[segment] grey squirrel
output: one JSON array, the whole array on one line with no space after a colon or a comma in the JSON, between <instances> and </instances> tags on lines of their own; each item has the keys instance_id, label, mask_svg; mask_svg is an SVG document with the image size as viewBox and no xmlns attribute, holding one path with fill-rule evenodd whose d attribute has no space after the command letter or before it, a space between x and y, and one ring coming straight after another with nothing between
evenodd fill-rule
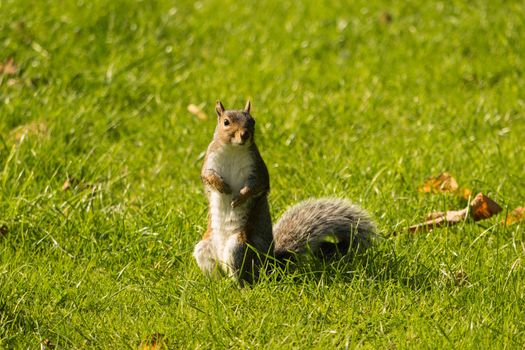
<instances>
[{"instance_id":1,"label":"grey squirrel","mask_svg":"<svg viewBox=\"0 0 525 350\"><path fill-rule=\"evenodd\" d=\"M218 121L212 142L208 146L201 174L209 204L208 227L201 241L196 244L193 255L204 274L212 275L221 272L242 282L251 282L257 278L259 270L269 256L279 262L291 259L297 254L311 253L318 256L331 257L337 252L345 254L351 249L368 248L377 229L365 210L345 200L334 198L312 199L306 200L288 209L272 228L271 216L267 197L270 190L269 173L254 141L255 121L250 113L251 105L248 100L243 110L226 110L221 102L217 101L215 109L218 117Z\"/></svg>"}]
</instances>

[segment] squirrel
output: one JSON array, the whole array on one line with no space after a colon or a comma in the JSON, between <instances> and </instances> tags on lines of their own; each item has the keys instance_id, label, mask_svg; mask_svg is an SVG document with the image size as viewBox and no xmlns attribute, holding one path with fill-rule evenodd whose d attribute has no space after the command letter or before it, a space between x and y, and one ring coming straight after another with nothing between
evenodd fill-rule
<instances>
[{"instance_id":1,"label":"squirrel","mask_svg":"<svg viewBox=\"0 0 525 350\"><path fill-rule=\"evenodd\" d=\"M251 105L249 100L243 110L226 110L221 102L217 100L215 108L218 117L213 139L207 149L201 175L209 205L207 230L201 240L196 244L193 254L200 269L207 275L223 273L243 283L250 283L257 279L259 271L269 256L279 262L293 260L294 256L310 253L316 256L330 258L338 253L345 254L351 250L365 249L369 247L376 231L376 226L366 211L346 200L335 198L307 199L288 209L272 228L272 224L268 199L270 188L269 172L260 154L255 142L255 120L250 113Z\"/></svg>"}]
</instances>

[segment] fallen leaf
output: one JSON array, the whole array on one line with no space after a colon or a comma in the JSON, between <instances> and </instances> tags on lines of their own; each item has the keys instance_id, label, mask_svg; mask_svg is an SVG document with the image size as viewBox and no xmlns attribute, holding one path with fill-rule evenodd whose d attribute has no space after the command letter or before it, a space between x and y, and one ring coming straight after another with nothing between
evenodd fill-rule
<instances>
[{"instance_id":1,"label":"fallen leaf","mask_svg":"<svg viewBox=\"0 0 525 350\"><path fill-rule=\"evenodd\" d=\"M38 138L42 138L46 136L48 132L47 125L42 122L35 121L27 124L21 125L11 130L10 135L16 142L20 142L24 137L29 136L35 136Z\"/></svg>"},{"instance_id":2,"label":"fallen leaf","mask_svg":"<svg viewBox=\"0 0 525 350\"><path fill-rule=\"evenodd\" d=\"M510 213L508 215L503 221L504 224L509 225L521 222L525 220L525 207L519 207L515 209Z\"/></svg>"},{"instance_id":3,"label":"fallen leaf","mask_svg":"<svg viewBox=\"0 0 525 350\"><path fill-rule=\"evenodd\" d=\"M148 339L144 341L140 344L139 349L144 350L154 350L167 349L166 342L165 344L164 338L164 334L158 333L152 333L154 334L150 335Z\"/></svg>"},{"instance_id":4,"label":"fallen leaf","mask_svg":"<svg viewBox=\"0 0 525 350\"><path fill-rule=\"evenodd\" d=\"M68 176L64 182L62 186L62 191L74 190L78 190L82 191L85 190L90 189L93 191L97 191L99 187L97 184L89 183L90 182L85 182L81 179L72 176Z\"/></svg>"},{"instance_id":5,"label":"fallen leaf","mask_svg":"<svg viewBox=\"0 0 525 350\"><path fill-rule=\"evenodd\" d=\"M7 226L6 225L2 225L1 227L0 225L0 237L3 237L7 235L9 231Z\"/></svg>"},{"instance_id":6,"label":"fallen leaf","mask_svg":"<svg viewBox=\"0 0 525 350\"><path fill-rule=\"evenodd\" d=\"M62 191L65 191L70 189L71 187L71 181L68 179L66 179L62 187Z\"/></svg>"},{"instance_id":7,"label":"fallen leaf","mask_svg":"<svg viewBox=\"0 0 525 350\"><path fill-rule=\"evenodd\" d=\"M67 177L62 187L62 191L66 191L72 188L73 187L77 186L80 182L77 178L73 177Z\"/></svg>"},{"instance_id":8,"label":"fallen leaf","mask_svg":"<svg viewBox=\"0 0 525 350\"><path fill-rule=\"evenodd\" d=\"M437 227L445 226L449 226L460 223L470 217L475 221L486 219L501 212L502 208L493 200L479 192L466 208L459 210L452 210L445 212L435 212L427 215L424 222L419 224L413 225L408 228L409 232L427 231Z\"/></svg>"},{"instance_id":9,"label":"fallen leaf","mask_svg":"<svg viewBox=\"0 0 525 350\"><path fill-rule=\"evenodd\" d=\"M419 192L431 193L448 192L456 192L459 188L458 184L455 178L447 172L444 172L435 177L430 177L426 179L423 185L418 188Z\"/></svg>"},{"instance_id":10,"label":"fallen leaf","mask_svg":"<svg viewBox=\"0 0 525 350\"><path fill-rule=\"evenodd\" d=\"M477 221L489 218L501 212L502 208L494 201L480 192L470 203L471 211L471 215L475 222Z\"/></svg>"},{"instance_id":11,"label":"fallen leaf","mask_svg":"<svg viewBox=\"0 0 525 350\"><path fill-rule=\"evenodd\" d=\"M191 114L195 115L198 119L203 120L207 120L208 118L207 114L198 106L193 104L189 104L191 105L188 105L187 109Z\"/></svg>"},{"instance_id":12,"label":"fallen leaf","mask_svg":"<svg viewBox=\"0 0 525 350\"><path fill-rule=\"evenodd\" d=\"M13 75L17 73L17 67L14 62L12 58L9 58L4 64L0 64L0 74L9 75Z\"/></svg>"},{"instance_id":13,"label":"fallen leaf","mask_svg":"<svg viewBox=\"0 0 525 350\"><path fill-rule=\"evenodd\" d=\"M466 219L468 214L468 208L464 208L464 209L452 211L431 213L427 216L427 220L425 222L415 225L413 225L408 228L409 232L427 231L435 228L447 225L451 225L456 224Z\"/></svg>"},{"instance_id":14,"label":"fallen leaf","mask_svg":"<svg viewBox=\"0 0 525 350\"><path fill-rule=\"evenodd\" d=\"M40 345L41 350L50 350L55 348L55 346L48 338L44 339Z\"/></svg>"},{"instance_id":15,"label":"fallen leaf","mask_svg":"<svg viewBox=\"0 0 525 350\"><path fill-rule=\"evenodd\" d=\"M472 191L468 188L459 187L457 180L448 172L444 172L434 177L428 177L423 184L417 188L419 192L430 193L453 193L465 199L470 199Z\"/></svg>"},{"instance_id":16,"label":"fallen leaf","mask_svg":"<svg viewBox=\"0 0 525 350\"><path fill-rule=\"evenodd\" d=\"M380 13L379 17L379 21L383 24L387 24L391 23L393 19L392 15L388 12L386 11L384 11Z\"/></svg>"},{"instance_id":17,"label":"fallen leaf","mask_svg":"<svg viewBox=\"0 0 525 350\"><path fill-rule=\"evenodd\" d=\"M438 219L441 217L445 216L445 213L443 212L434 212L429 214L428 214L425 219L426 221Z\"/></svg>"}]
</instances>

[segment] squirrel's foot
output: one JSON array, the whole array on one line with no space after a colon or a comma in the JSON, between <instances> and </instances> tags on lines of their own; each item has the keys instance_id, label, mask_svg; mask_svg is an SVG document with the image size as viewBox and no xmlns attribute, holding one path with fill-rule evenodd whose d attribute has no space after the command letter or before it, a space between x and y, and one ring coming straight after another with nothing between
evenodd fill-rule
<instances>
[{"instance_id":1,"label":"squirrel's foot","mask_svg":"<svg viewBox=\"0 0 525 350\"><path fill-rule=\"evenodd\" d=\"M206 275L211 276L216 274L218 270L218 263L215 257L213 246L211 240L207 239L203 239L197 243L194 249L193 255L199 267Z\"/></svg>"}]
</instances>

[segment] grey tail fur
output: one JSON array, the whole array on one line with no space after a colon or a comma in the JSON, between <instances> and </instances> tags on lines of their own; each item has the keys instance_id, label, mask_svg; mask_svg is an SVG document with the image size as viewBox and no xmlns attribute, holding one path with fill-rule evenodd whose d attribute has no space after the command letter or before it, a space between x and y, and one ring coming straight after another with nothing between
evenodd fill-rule
<instances>
[{"instance_id":1,"label":"grey tail fur","mask_svg":"<svg viewBox=\"0 0 525 350\"><path fill-rule=\"evenodd\" d=\"M321 199L308 199L288 209L276 223L273 230L275 255L278 260L291 258L296 254L310 253L317 256L330 257L337 253L345 254L350 250L366 249L370 246L377 230L375 225L366 211L358 206L342 199L329 198Z\"/></svg>"}]
</instances>

